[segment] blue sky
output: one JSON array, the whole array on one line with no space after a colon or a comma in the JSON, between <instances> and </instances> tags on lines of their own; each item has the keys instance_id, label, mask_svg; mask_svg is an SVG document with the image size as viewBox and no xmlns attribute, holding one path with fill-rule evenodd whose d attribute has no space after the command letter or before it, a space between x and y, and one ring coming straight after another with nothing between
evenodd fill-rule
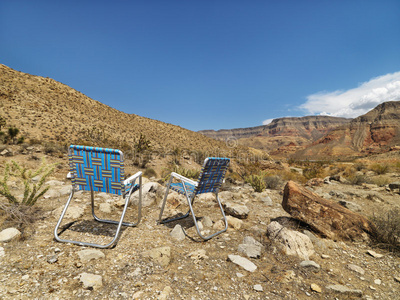
<instances>
[{"instance_id":1,"label":"blue sky","mask_svg":"<svg viewBox=\"0 0 400 300\"><path fill-rule=\"evenodd\" d=\"M170 123L192 130L250 127L268 123L273 118L322 114L349 117L361 115L381 102L400 99L400 1L396 0L262 0L202 0L84 1L0 0L0 63L19 71L51 78L66 84L92 98L119 110Z\"/></svg>"}]
</instances>

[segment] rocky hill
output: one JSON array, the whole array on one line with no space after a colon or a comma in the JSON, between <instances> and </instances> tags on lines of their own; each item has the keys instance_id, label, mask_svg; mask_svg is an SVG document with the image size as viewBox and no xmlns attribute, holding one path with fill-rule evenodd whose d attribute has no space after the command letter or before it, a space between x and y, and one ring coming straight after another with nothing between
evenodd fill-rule
<instances>
[{"instance_id":1,"label":"rocky hill","mask_svg":"<svg viewBox=\"0 0 400 300\"><path fill-rule=\"evenodd\" d=\"M52 142L67 145L75 143L104 146L116 148L127 148L132 147L142 133L151 143L152 149L166 152L178 149L192 151L200 149L212 153L216 150L222 151L227 149L225 143L206 137L201 134L173 125L132 114L124 113L92 99L70 87L50 78L40 77L17 71L0 64L0 116L6 119L7 126L16 126L20 131L20 135L24 136L26 141Z\"/></svg>"},{"instance_id":2,"label":"rocky hill","mask_svg":"<svg viewBox=\"0 0 400 300\"><path fill-rule=\"evenodd\" d=\"M235 138L240 144L268 151L273 151L282 146L287 146L293 150L303 149L305 146L309 145L339 126L350 123L351 119L341 118L326 116L307 116L305 117L290 117L274 119L270 124L255 127L226 130L225 129L216 131L212 130L208 130L200 131L200 133L218 140L223 140Z\"/></svg>"},{"instance_id":3,"label":"rocky hill","mask_svg":"<svg viewBox=\"0 0 400 300\"><path fill-rule=\"evenodd\" d=\"M337 128L310 146L303 150L299 151L294 155L296 158L325 157L363 156L376 153L384 153L396 149L400 144L400 101L389 101L381 104L367 113L354 119L348 124Z\"/></svg>"}]
</instances>

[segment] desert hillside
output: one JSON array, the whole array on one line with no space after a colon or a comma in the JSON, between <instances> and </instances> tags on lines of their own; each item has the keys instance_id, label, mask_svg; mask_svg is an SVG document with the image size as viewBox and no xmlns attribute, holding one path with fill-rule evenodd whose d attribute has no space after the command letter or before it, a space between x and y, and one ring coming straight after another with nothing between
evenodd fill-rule
<instances>
[{"instance_id":1,"label":"desert hillside","mask_svg":"<svg viewBox=\"0 0 400 300\"><path fill-rule=\"evenodd\" d=\"M129 149L138 141L140 134L144 135L150 142L153 150L168 152L176 149L194 151L199 149L213 153L217 151L223 151L227 149L225 143L206 137L201 134L173 125L132 114L127 114L94 100L70 87L50 78L46 78L16 71L0 63L0 116L6 119L7 125L17 127L26 140L48 142L67 145L75 143Z\"/></svg>"}]
</instances>

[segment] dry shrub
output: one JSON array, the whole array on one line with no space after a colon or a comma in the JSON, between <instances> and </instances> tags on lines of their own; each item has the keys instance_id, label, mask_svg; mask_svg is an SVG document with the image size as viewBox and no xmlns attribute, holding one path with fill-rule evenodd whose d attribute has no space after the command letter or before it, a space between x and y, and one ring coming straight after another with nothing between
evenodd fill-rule
<instances>
[{"instance_id":1,"label":"dry shrub","mask_svg":"<svg viewBox=\"0 0 400 300\"><path fill-rule=\"evenodd\" d=\"M384 211L379 212L379 214L374 214L371 221L376 225L376 231L372 240L374 245L385 248L391 251L396 252L400 255L400 209L396 207L396 208L390 210Z\"/></svg>"},{"instance_id":2,"label":"dry shrub","mask_svg":"<svg viewBox=\"0 0 400 300\"><path fill-rule=\"evenodd\" d=\"M275 189L273 190L279 189L282 183L282 181L280 177L276 175L271 175L273 176L266 176L264 179L265 185L266 183L266 188L271 189Z\"/></svg>"},{"instance_id":3,"label":"dry shrub","mask_svg":"<svg viewBox=\"0 0 400 300\"><path fill-rule=\"evenodd\" d=\"M151 168L147 168L144 172L143 175L148 178L155 177L157 177L157 174L155 170Z\"/></svg>"},{"instance_id":4,"label":"dry shrub","mask_svg":"<svg viewBox=\"0 0 400 300\"><path fill-rule=\"evenodd\" d=\"M366 176L362 174L354 174L346 178L350 184L357 185L361 185L365 183L369 183L370 182Z\"/></svg>"},{"instance_id":5,"label":"dry shrub","mask_svg":"<svg viewBox=\"0 0 400 300\"><path fill-rule=\"evenodd\" d=\"M381 187L382 186L384 186L390 183L391 181L391 179L389 177L380 175L380 176L373 177L371 180L371 183L373 183Z\"/></svg>"},{"instance_id":6,"label":"dry shrub","mask_svg":"<svg viewBox=\"0 0 400 300\"><path fill-rule=\"evenodd\" d=\"M294 181L300 183L306 183L307 181L307 180L303 175L299 173L294 170L288 171L285 170L278 173L283 180L288 181Z\"/></svg>"},{"instance_id":7,"label":"dry shrub","mask_svg":"<svg viewBox=\"0 0 400 300\"><path fill-rule=\"evenodd\" d=\"M385 164L374 164L370 166L370 170L374 171L376 174L381 175L387 173L389 169L389 166Z\"/></svg>"}]
</instances>

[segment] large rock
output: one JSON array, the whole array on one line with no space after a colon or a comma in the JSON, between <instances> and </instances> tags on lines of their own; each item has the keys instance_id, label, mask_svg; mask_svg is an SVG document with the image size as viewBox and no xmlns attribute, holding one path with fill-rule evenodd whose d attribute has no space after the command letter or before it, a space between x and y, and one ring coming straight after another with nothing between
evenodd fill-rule
<instances>
[{"instance_id":1,"label":"large rock","mask_svg":"<svg viewBox=\"0 0 400 300\"><path fill-rule=\"evenodd\" d=\"M324 199L311 191L299 185L292 181L289 181L284 188L284 193L282 205L285 211L289 213L292 217L302 221L310 225L312 229L324 237L334 239L357 240L364 240L368 238L368 234L372 234L375 230L375 226L365 217L349 210L337 203Z\"/></svg>"},{"instance_id":2,"label":"large rock","mask_svg":"<svg viewBox=\"0 0 400 300\"><path fill-rule=\"evenodd\" d=\"M273 220L267 227L267 234L271 240L277 243L286 255L292 255L297 256L305 260L308 260L310 256L314 254L314 248L312 243L309 237L302 233L295 231L289 229L284 227L277 222Z\"/></svg>"}]
</instances>

